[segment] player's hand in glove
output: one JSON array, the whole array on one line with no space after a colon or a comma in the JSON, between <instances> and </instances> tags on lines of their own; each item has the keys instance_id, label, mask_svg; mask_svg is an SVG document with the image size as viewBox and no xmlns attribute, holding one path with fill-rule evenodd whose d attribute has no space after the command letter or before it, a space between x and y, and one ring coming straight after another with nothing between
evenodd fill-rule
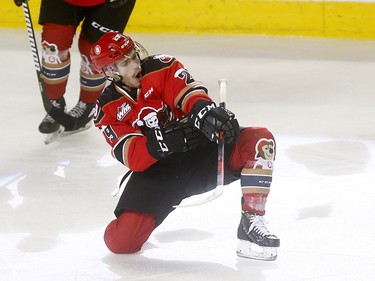
<instances>
[{"instance_id":1,"label":"player's hand in glove","mask_svg":"<svg viewBox=\"0 0 375 281\"><path fill-rule=\"evenodd\" d=\"M192 109L189 114L189 123L193 126L201 130L202 133L209 139L214 142L219 143L220 139L220 132L223 132L223 142L227 144L231 144L237 142L240 132L239 125L237 120L232 112L224 108L220 107L216 107L215 103L209 101L203 100L199 100L194 104Z\"/></svg>"},{"instance_id":2,"label":"player's hand in glove","mask_svg":"<svg viewBox=\"0 0 375 281\"><path fill-rule=\"evenodd\" d=\"M116 8L120 7L125 4L125 3L129 1L127 0L106 0L105 4L110 7L112 8Z\"/></svg>"},{"instance_id":3,"label":"player's hand in glove","mask_svg":"<svg viewBox=\"0 0 375 281\"><path fill-rule=\"evenodd\" d=\"M19 7L21 6L24 1L28 1L26 0L14 0L15 5Z\"/></svg>"},{"instance_id":4,"label":"player's hand in glove","mask_svg":"<svg viewBox=\"0 0 375 281\"><path fill-rule=\"evenodd\" d=\"M201 139L204 138L200 131L193 127L189 125L187 118L183 118L185 119L171 121L163 128L158 127L152 128L145 133L147 140L146 144L149 154L158 160L165 157L171 153L176 152L185 152L195 148L199 146Z\"/></svg>"}]
</instances>

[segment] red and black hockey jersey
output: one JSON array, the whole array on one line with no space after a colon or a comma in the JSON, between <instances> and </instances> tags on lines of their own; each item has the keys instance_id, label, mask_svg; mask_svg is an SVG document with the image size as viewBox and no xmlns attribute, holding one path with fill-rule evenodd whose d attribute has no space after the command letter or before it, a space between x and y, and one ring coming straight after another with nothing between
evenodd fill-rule
<instances>
[{"instance_id":1,"label":"red and black hockey jersey","mask_svg":"<svg viewBox=\"0 0 375 281\"><path fill-rule=\"evenodd\" d=\"M133 171L143 171L158 160L149 155L146 145L146 138L142 132L150 128L157 126L161 127L167 122L173 119L179 118L187 114L197 100L202 99L211 101L207 94L207 90L201 82L195 80L191 75L176 58L166 55L156 55L145 58L142 62L142 73L141 88L128 91L119 84L111 83L104 91L97 101L96 112L94 120L95 124L102 132L107 142L112 148L112 155L119 161Z\"/></svg>"}]
</instances>

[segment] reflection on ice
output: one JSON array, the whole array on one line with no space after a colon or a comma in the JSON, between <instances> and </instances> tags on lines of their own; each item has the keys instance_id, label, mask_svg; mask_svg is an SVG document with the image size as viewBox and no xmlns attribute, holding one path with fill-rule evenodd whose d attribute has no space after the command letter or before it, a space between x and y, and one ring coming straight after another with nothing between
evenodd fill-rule
<instances>
[{"instance_id":1,"label":"reflection on ice","mask_svg":"<svg viewBox=\"0 0 375 281\"><path fill-rule=\"evenodd\" d=\"M14 209L21 205L23 203L24 197L23 197L19 194L18 187L18 183L26 178L26 175L17 175L16 177L12 177L10 178L14 178L7 184L5 186L10 192L11 199L7 201L12 207Z\"/></svg>"}]
</instances>

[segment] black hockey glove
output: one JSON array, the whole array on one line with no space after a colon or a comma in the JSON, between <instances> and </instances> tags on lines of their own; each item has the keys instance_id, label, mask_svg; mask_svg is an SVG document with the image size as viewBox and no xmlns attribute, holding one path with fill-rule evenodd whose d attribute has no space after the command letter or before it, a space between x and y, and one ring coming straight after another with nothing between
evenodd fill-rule
<instances>
[{"instance_id":1,"label":"black hockey glove","mask_svg":"<svg viewBox=\"0 0 375 281\"><path fill-rule=\"evenodd\" d=\"M105 4L111 8L118 8L122 6L127 2L129 1L127 0L106 0Z\"/></svg>"},{"instance_id":2,"label":"black hockey glove","mask_svg":"<svg viewBox=\"0 0 375 281\"><path fill-rule=\"evenodd\" d=\"M227 144L231 144L237 142L240 133L239 126L237 119L235 119L235 115L230 111L224 108L220 107L216 107L215 103L209 101L203 100L199 100L194 104L192 109L189 114L189 123L193 126L201 130L204 135L210 140L214 142L219 143L220 137L220 132L223 131L223 141Z\"/></svg>"},{"instance_id":3,"label":"black hockey glove","mask_svg":"<svg viewBox=\"0 0 375 281\"><path fill-rule=\"evenodd\" d=\"M19 7L21 6L24 1L28 1L26 0L14 0L15 5Z\"/></svg>"},{"instance_id":4,"label":"black hockey glove","mask_svg":"<svg viewBox=\"0 0 375 281\"><path fill-rule=\"evenodd\" d=\"M204 136L202 135L200 131L193 127L189 125L187 118L183 118L185 119L171 121L163 128L158 127L150 129L146 133L147 141L146 145L149 153L156 159L160 159L165 157L171 153L176 152L185 152L193 149L199 146L200 142Z\"/></svg>"}]
</instances>

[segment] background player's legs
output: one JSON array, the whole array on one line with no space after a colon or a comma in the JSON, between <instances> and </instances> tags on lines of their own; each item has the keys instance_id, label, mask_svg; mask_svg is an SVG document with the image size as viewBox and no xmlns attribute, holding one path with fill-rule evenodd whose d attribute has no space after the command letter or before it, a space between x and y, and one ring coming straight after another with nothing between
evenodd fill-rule
<instances>
[{"instance_id":1,"label":"background player's legs","mask_svg":"<svg viewBox=\"0 0 375 281\"><path fill-rule=\"evenodd\" d=\"M79 38L78 45L81 57L80 80L80 100L87 104L94 104L101 93L104 87L106 82L106 78L99 74L93 65L90 58L90 49L92 45L85 37L82 33Z\"/></svg>"},{"instance_id":2,"label":"background player's legs","mask_svg":"<svg viewBox=\"0 0 375 281\"><path fill-rule=\"evenodd\" d=\"M81 32L78 42L78 45L81 57L80 78L80 94L79 99L77 103L68 113L77 119L75 126L72 130L75 130L85 128L89 128L91 124L88 123L93 119L94 112L95 102L102 92L106 84L106 78L101 75L98 72L92 64L90 58L90 50L92 43L89 42Z\"/></svg>"},{"instance_id":3,"label":"background player's legs","mask_svg":"<svg viewBox=\"0 0 375 281\"><path fill-rule=\"evenodd\" d=\"M43 24L42 37L42 64L44 79L44 84L47 95L53 105L61 109L65 110L65 101L63 96L65 93L67 83L70 70L70 54L69 50L71 47L75 31L75 27L71 25L62 25L49 23ZM39 131L42 133L52 133L58 130L60 125L47 114L39 126Z\"/></svg>"},{"instance_id":4,"label":"background player's legs","mask_svg":"<svg viewBox=\"0 0 375 281\"><path fill-rule=\"evenodd\" d=\"M93 43L99 40L105 32L116 30L116 31L123 32L134 7L135 0L129 0L124 4L116 8L112 8L107 5L99 5L91 7L86 7L84 10L84 18L82 23L82 27L78 42L79 51L81 56L80 81L80 95L77 103L69 112L69 114L78 119L76 125L72 130L83 129L90 127L89 123L93 117L94 113L95 102L100 95L106 84L106 78L99 74L92 64L90 57L90 49Z\"/></svg>"}]
</instances>

